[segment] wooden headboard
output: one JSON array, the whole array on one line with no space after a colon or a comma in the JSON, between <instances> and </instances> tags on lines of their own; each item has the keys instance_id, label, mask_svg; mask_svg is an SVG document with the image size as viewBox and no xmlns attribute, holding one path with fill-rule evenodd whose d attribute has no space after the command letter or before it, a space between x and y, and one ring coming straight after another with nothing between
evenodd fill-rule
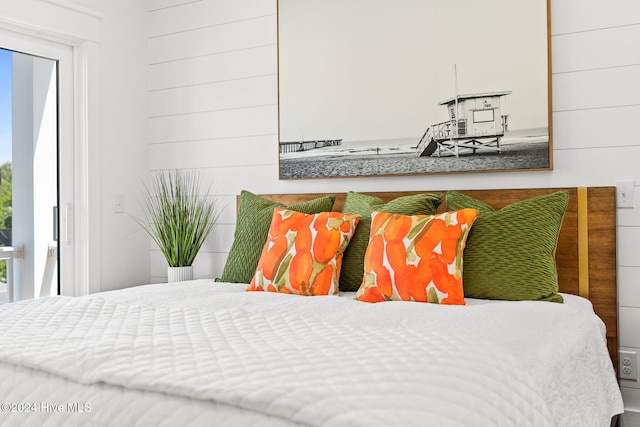
<instances>
[{"instance_id":1,"label":"wooden headboard","mask_svg":"<svg viewBox=\"0 0 640 427\"><path fill-rule=\"evenodd\" d=\"M607 331L608 348L615 368L617 369L618 336L616 274L616 222L615 187L571 187L565 188L506 189L494 190L457 190L499 209L511 203L561 190L567 190L570 196L560 235L556 253L556 257L560 288L561 292L584 296L591 301L595 311L605 323ZM282 194L262 195L263 197L288 205L297 203L328 194L334 194L336 198L333 210L340 211L344 204L346 193L316 193L314 194ZM428 192L433 193L444 193L444 191L428 191L389 192L363 192L380 198L386 202L395 198L408 195ZM440 211L444 210L444 203L440 206Z\"/></svg>"}]
</instances>

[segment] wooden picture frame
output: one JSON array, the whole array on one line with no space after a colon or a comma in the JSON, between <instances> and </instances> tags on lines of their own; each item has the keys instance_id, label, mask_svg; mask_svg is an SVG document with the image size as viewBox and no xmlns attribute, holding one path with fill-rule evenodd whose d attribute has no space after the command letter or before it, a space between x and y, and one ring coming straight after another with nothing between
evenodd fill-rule
<instances>
[{"instance_id":1,"label":"wooden picture frame","mask_svg":"<svg viewBox=\"0 0 640 427\"><path fill-rule=\"evenodd\" d=\"M536 170L549 170L553 168L552 149L550 18L550 0L486 0L482 2L465 0L278 0L279 179L289 179Z\"/></svg>"}]
</instances>

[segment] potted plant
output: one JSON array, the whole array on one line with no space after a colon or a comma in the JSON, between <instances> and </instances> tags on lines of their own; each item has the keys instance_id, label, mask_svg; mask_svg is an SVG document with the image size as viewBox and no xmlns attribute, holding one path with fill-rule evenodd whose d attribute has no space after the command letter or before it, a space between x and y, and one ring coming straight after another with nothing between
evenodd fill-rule
<instances>
[{"instance_id":1,"label":"potted plant","mask_svg":"<svg viewBox=\"0 0 640 427\"><path fill-rule=\"evenodd\" d=\"M215 224L220 212L216 198L209 196L210 188L203 194L200 190L200 175L192 170L162 170L152 172L148 183L144 185L143 219L136 218L137 221L151 237L158 246L168 263L168 282L189 280L193 279L193 269L192 265L203 243Z\"/></svg>"}]
</instances>

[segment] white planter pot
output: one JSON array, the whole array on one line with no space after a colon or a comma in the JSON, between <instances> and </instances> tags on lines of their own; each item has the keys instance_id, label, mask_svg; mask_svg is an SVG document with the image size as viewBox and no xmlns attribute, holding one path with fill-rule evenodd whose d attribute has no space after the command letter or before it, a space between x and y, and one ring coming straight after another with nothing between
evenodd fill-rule
<instances>
[{"instance_id":1,"label":"white planter pot","mask_svg":"<svg viewBox=\"0 0 640 427\"><path fill-rule=\"evenodd\" d=\"M182 267L168 267L168 283L171 283L192 280L193 278L193 266L184 266Z\"/></svg>"}]
</instances>

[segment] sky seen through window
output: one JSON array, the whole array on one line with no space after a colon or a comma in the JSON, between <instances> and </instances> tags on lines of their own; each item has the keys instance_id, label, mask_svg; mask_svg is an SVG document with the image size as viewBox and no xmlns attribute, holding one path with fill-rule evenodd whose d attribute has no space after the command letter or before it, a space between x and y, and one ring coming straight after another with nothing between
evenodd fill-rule
<instances>
[{"instance_id":1,"label":"sky seen through window","mask_svg":"<svg viewBox=\"0 0 640 427\"><path fill-rule=\"evenodd\" d=\"M13 52L0 48L0 164L11 161L12 155L12 128L11 105L12 92L11 77L11 57Z\"/></svg>"}]
</instances>

